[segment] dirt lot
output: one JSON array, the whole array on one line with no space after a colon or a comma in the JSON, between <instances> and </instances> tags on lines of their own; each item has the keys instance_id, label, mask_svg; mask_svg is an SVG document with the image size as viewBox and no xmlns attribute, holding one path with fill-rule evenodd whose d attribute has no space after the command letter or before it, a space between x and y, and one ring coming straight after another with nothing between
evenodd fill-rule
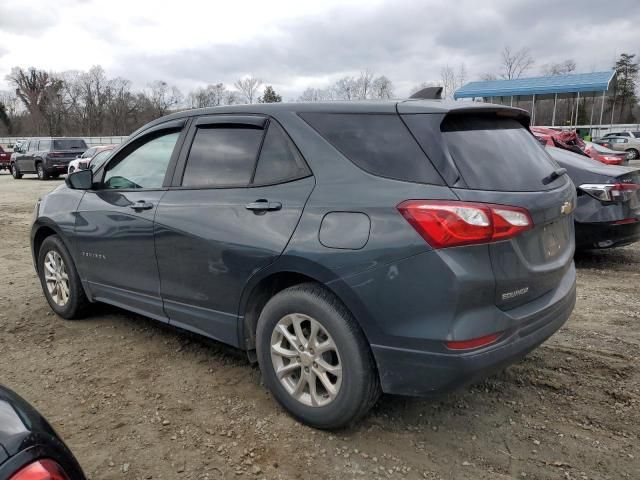
<instances>
[{"instance_id":1,"label":"dirt lot","mask_svg":"<svg viewBox=\"0 0 640 480\"><path fill-rule=\"evenodd\" d=\"M65 322L51 313L35 276L29 250L28 231L35 199L55 187L59 181L40 182L27 176L21 182L0 174L0 221L2 248L0 267L0 383L10 386L35 404L67 441L91 479L337 478L476 479L640 479L640 245L588 255L578 259L578 302L572 318L561 331L520 363L481 384L437 400L384 397L370 415L354 429L331 433L315 431L291 420L263 388L258 369L249 365L242 354L222 345L206 342L143 318L101 305L88 320Z\"/></svg>"}]
</instances>

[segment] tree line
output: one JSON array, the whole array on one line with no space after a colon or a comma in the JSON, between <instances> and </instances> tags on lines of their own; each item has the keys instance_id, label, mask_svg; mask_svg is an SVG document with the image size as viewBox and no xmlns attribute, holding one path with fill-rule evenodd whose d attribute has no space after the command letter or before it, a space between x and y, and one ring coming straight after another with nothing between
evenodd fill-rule
<instances>
[{"instance_id":1,"label":"tree line","mask_svg":"<svg viewBox=\"0 0 640 480\"><path fill-rule=\"evenodd\" d=\"M49 72L34 68L14 67L6 79L14 90L0 93L0 135L19 136L97 136L126 135L148 122L176 110L258 102L282 102L282 98L271 85L266 85L260 78L252 76L241 78L229 85L220 82L197 88L184 95L177 87L160 80L149 83L145 88L135 90L129 80L120 77L108 78L103 68L98 65L86 71ZM306 88L296 101L369 100L394 98L394 84L388 77L365 69L359 75L342 77L326 88ZM634 54L622 53L612 67L617 73L617 81L607 98L603 123L632 123L640 120L640 110L638 106L638 64ZM520 78L533 75L536 63L527 47L518 50L506 47L500 52L498 73L485 73L481 78L485 80ZM593 120L599 122L600 98L582 97L576 110L576 98L559 98L556 110L556 125L590 124L591 108L598 111ZM462 63L456 66L443 65L438 79L416 85L411 93L428 86L442 86L444 98L452 98L454 92L468 81L466 64ZM573 58L561 62L544 64L539 67L539 75L558 75L575 73L577 66ZM550 124L552 119L553 100L536 101L536 124ZM531 111L531 100L516 99L514 105Z\"/></svg>"}]
</instances>

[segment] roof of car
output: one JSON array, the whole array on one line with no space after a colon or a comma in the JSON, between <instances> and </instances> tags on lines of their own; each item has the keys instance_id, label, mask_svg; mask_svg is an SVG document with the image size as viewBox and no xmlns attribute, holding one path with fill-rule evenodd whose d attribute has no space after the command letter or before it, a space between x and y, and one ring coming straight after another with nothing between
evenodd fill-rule
<instances>
[{"instance_id":1,"label":"roof of car","mask_svg":"<svg viewBox=\"0 0 640 480\"><path fill-rule=\"evenodd\" d=\"M242 114L269 115L281 112L311 113L441 113L475 111L510 111L516 116L529 118L529 114L524 110L503 105L466 101L438 100L407 99L403 100L354 101L261 103L223 106L184 110L156 119L135 132L131 136L161 123L168 121L196 116L220 114Z\"/></svg>"}]
</instances>

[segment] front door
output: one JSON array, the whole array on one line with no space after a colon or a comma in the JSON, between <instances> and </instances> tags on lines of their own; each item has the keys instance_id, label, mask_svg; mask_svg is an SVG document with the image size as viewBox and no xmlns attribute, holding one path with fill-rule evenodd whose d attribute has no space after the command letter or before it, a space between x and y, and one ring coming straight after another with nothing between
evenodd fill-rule
<instances>
[{"instance_id":1,"label":"front door","mask_svg":"<svg viewBox=\"0 0 640 480\"><path fill-rule=\"evenodd\" d=\"M220 115L198 120L187 137L183 151L176 174L175 188L170 189L162 199L156 217L156 249L165 311L173 324L233 345L238 345L238 309L241 295L248 280L254 273L272 263L283 251L292 235L314 185L314 180L301 156L282 128L274 121L263 118Z\"/></svg>"},{"instance_id":2,"label":"front door","mask_svg":"<svg viewBox=\"0 0 640 480\"><path fill-rule=\"evenodd\" d=\"M123 307L157 319L166 320L159 291L159 278L155 254L153 224L159 202L165 193L165 177L176 151L181 131L179 127L156 131L133 141L121 149L96 174L95 188L85 193L77 210L75 230L75 238L78 254L78 268L82 279L95 299Z\"/></svg>"}]
</instances>

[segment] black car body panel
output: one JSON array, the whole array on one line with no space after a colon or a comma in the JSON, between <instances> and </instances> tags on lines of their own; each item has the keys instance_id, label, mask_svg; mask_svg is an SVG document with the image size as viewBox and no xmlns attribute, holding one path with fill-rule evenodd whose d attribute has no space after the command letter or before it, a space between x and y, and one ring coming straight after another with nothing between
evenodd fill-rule
<instances>
[{"instance_id":1,"label":"black car body panel","mask_svg":"<svg viewBox=\"0 0 640 480\"><path fill-rule=\"evenodd\" d=\"M0 480L6 480L26 465L40 459L51 459L60 465L72 480L84 480L85 477L80 466L71 452L47 421L27 402L15 393L7 388L0 386Z\"/></svg>"},{"instance_id":2,"label":"black car body panel","mask_svg":"<svg viewBox=\"0 0 640 480\"><path fill-rule=\"evenodd\" d=\"M580 188L583 185L602 185L622 183L640 184L640 171L632 167L612 166L606 165L587 157L553 147L547 147L547 151L558 164L565 168L576 187L578 196L575 214L576 249L607 248L626 245L640 240L640 191L632 192L627 199L615 201L602 201L590 195Z\"/></svg>"},{"instance_id":3,"label":"black car body panel","mask_svg":"<svg viewBox=\"0 0 640 480\"><path fill-rule=\"evenodd\" d=\"M352 314L372 348L384 392L427 395L449 384L460 384L535 347L564 323L572 310L575 294L573 219L565 204L575 206L575 188L565 176L545 185L540 174L522 191L476 189L459 173L460 160L447 150L440 126L449 114L478 114L515 120L521 130L528 124L527 112L507 107L432 101L259 104L185 111L155 121L132 134L94 175L104 180L106 169L167 130L181 133L166 165L166 175L158 188L91 189L83 192L62 187L42 199L32 231L34 258L44 229L52 227L67 241L89 299L114 304L248 350L254 349L256 317L252 307L266 285L284 277L319 282L334 293ZM310 173L270 184L245 183L222 188L184 185L197 137L212 121L249 129L282 128L306 164ZM397 210L402 202L419 199L507 205L529 209L533 227L518 237L492 243L434 249ZM334 143L345 138L324 136L308 114L383 115L406 128L417 161L426 163L429 172L437 172L431 184L370 173ZM498 332L502 335L475 369L459 365L468 355L448 350L444 342L468 339ZM556 167L534 139L533 151L547 175ZM444 372L447 380L423 380ZM426 142L428 134L434 138L434 149Z\"/></svg>"}]
</instances>

